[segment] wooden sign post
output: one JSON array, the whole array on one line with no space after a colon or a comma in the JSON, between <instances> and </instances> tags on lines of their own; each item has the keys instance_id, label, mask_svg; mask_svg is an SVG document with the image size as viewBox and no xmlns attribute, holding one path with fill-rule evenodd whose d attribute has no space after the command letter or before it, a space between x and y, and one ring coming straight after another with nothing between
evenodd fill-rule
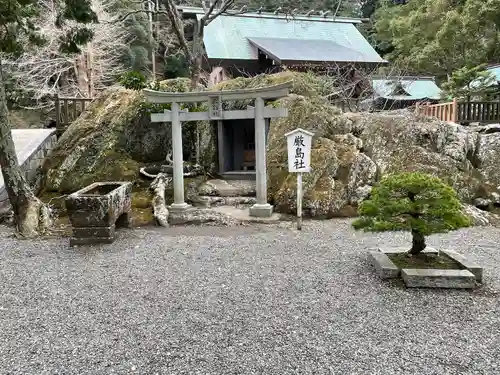
<instances>
[{"instance_id":1,"label":"wooden sign post","mask_svg":"<svg viewBox=\"0 0 500 375\"><path fill-rule=\"evenodd\" d=\"M297 173L297 229L302 230L302 198L303 194L302 183L302 173L306 172L306 173L310 172L311 151L312 139L313 133L299 128L298 128L284 135L287 139L288 165L289 172L293 173Z\"/></svg>"}]
</instances>

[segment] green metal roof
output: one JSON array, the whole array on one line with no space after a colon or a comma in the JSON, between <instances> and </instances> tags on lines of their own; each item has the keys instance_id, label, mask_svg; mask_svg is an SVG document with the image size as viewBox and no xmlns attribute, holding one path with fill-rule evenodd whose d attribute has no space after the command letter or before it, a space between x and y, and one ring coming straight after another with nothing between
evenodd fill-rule
<instances>
[{"instance_id":1,"label":"green metal roof","mask_svg":"<svg viewBox=\"0 0 500 375\"><path fill-rule=\"evenodd\" d=\"M432 99L437 100L441 98L441 89L437 86L432 77L403 77L405 78L383 79L372 79L372 86L377 96L385 99L396 100L409 100ZM404 92L397 92L398 88L398 83L399 83Z\"/></svg>"},{"instance_id":2,"label":"green metal roof","mask_svg":"<svg viewBox=\"0 0 500 375\"><path fill-rule=\"evenodd\" d=\"M296 19L254 14L245 14L243 15L222 15L213 20L205 29L204 36L204 43L208 58L215 59L254 60L258 58L257 47L251 44L249 39L256 38L292 39L302 41L302 46L310 39L333 42L338 45L338 61L352 61L345 56L346 50L355 51L360 55L358 62L386 63L362 35L352 22L356 21L326 19L317 17L306 18L302 17ZM312 53L309 47L309 57L314 57L314 60L307 58L308 61L325 61L326 53L320 49ZM293 54L297 60L304 60L304 57L299 59L301 50L297 49ZM198 19L202 17L201 13L197 15Z\"/></svg>"}]
</instances>

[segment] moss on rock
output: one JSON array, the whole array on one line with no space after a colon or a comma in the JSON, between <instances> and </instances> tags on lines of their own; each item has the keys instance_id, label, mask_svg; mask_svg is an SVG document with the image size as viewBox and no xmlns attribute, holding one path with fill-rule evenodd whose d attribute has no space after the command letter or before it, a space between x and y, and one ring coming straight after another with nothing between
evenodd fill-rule
<instances>
[{"instance_id":1,"label":"moss on rock","mask_svg":"<svg viewBox=\"0 0 500 375\"><path fill-rule=\"evenodd\" d=\"M144 163L164 161L167 153L171 148L171 127L163 123L150 123L151 112L164 110L146 102L144 94L139 91L128 90L121 87L113 87L103 92L76 121L71 124L44 162L45 181L44 190L70 193L80 189L93 182L117 180L137 181L139 166ZM215 156L212 127L207 121L193 124L187 123L183 128L184 161L194 161L195 129L199 127L202 141L201 153L205 167L210 167ZM159 82L159 89L166 91L182 92L189 89L189 80L184 78Z\"/></svg>"},{"instance_id":2,"label":"moss on rock","mask_svg":"<svg viewBox=\"0 0 500 375\"><path fill-rule=\"evenodd\" d=\"M306 212L315 217L354 215L357 203L369 195L371 187L384 174L395 172L416 171L428 172L442 178L456 188L462 200L468 203L476 198L495 199L500 203L500 175L496 166L500 150L500 133L484 135L459 126L413 115L410 111L394 111L382 113L343 113L325 98L334 90L331 81L309 73L284 72L276 74L229 80L217 85L210 90L228 90L265 87L286 82L292 82L291 94L277 101L268 101L266 105L287 107L289 117L272 120L268 137L268 187L269 199L281 212L296 213L296 175L288 173L285 134L299 127L314 132L311 163L312 171L304 175L304 207ZM149 122L149 111L163 109L145 104L143 93L112 87L94 101L86 112L70 126L44 164L46 175L45 191L72 192L96 181L111 180L137 180L139 164L153 160L157 154L162 161L171 146L170 127L160 123L157 128ZM213 164L216 152L215 127L206 122L184 124L183 131L184 158L193 160L196 128L200 129L201 161L206 168ZM189 89L189 79L177 79L160 82L159 88L166 91L182 92ZM226 109L244 109L252 102L245 100L224 104ZM186 196L190 193L188 186L199 184L197 180L185 180ZM149 212L144 199L136 197L140 209ZM172 190L172 186L165 192L171 200ZM190 105L192 111L207 109Z\"/></svg>"},{"instance_id":3,"label":"moss on rock","mask_svg":"<svg viewBox=\"0 0 500 375\"><path fill-rule=\"evenodd\" d=\"M500 181L496 166L498 152L492 152L500 142L500 137L495 134L483 137L460 126L416 116L409 111L392 111L380 113L343 113L324 98L333 91L331 82L315 75L291 72L283 72L271 75L262 75L252 78L240 78L220 83L213 90L225 90L263 87L291 81L292 87L290 96L267 104L288 107L288 117L272 120L268 138L268 188L269 200L274 203L279 211L294 213L296 209L296 176L288 172L285 134L299 127L311 131L315 134L312 147L311 172L304 175L304 209L314 217L327 217L354 213L356 204L370 193L371 187L383 174L407 171L422 171L441 177L456 189L463 201L469 202L479 195L491 197L498 193ZM230 108L246 108L250 101L241 101L229 104Z\"/></svg>"},{"instance_id":4,"label":"moss on rock","mask_svg":"<svg viewBox=\"0 0 500 375\"><path fill-rule=\"evenodd\" d=\"M318 96L325 96L331 93L332 87L332 82L322 77L316 75L312 73L304 73L288 71L284 71L276 74L262 74L250 78L240 77L222 82L212 88L213 91L226 90L246 89L255 88L261 88L291 82L292 86L290 93L309 97Z\"/></svg>"},{"instance_id":5,"label":"moss on rock","mask_svg":"<svg viewBox=\"0 0 500 375\"><path fill-rule=\"evenodd\" d=\"M475 169L468 157L475 152L475 147L477 134L468 131L456 125L425 119L421 119L409 112L402 115L392 113L366 114L358 119L352 126L358 130L359 136L363 141L365 152L377 165L381 174L394 173L410 171L418 171L431 174L439 177L454 187L463 201L468 202L473 200L482 186L491 187L476 168Z\"/></svg>"},{"instance_id":6,"label":"moss on rock","mask_svg":"<svg viewBox=\"0 0 500 375\"><path fill-rule=\"evenodd\" d=\"M274 203L278 211L292 213L296 212L296 174L288 173L287 158L287 147L285 134L299 127L314 132L311 159L312 171L303 175L304 200L303 204L305 212L315 217L330 217L340 215L351 200L351 189L355 189L358 185L369 184L373 176L362 177L359 172L355 182L349 182L351 167L357 162L362 142L351 134L353 122L338 109L329 103L325 98L332 88L331 83L311 73L284 72L271 75L262 75L252 78L239 78L221 83L213 89L218 90L226 90L263 87L292 81L291 95L268 104L275 106L282 106L288 109L288 117L272 120L268 136L267 158L268 170L268 186L269 200ZM251 102L247 101L232 102L232 108L245 108ZM363 177L367 180L359 182Z\"/></svg>"}]
</instances>

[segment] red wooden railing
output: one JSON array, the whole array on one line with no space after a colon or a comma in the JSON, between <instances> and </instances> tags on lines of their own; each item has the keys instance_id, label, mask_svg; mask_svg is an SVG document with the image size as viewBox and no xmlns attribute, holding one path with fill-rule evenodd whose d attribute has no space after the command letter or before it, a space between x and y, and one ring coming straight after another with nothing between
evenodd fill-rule
<instances>
[{"instance_id":1,"label":"red wooden railing","mask_svg":"<svg viewBox=\"0 0 500 375\"><path fill-rule=\"evenodd\" d=\"M436 117L441 120L451 122L457 123L459 121L458 116L458 103L455 98L452 102L442 103L430 105L416 103L416 113L426 116Z\"/></svg>"},{"instance_id":2,"label":"red wooden railing","mask_svg":"<svg viewBox=\"0 0 500 375\"><path fill-rule=\"evenodd\" d=\"M416 104L416 112L421 115L436 117L441 120L457 123L471 123L476 122L485 124L492 123L500 123L500 101L481 101L459 102L456 99L452 102L429 105L421 104Z\"/></svg>"}]
</instances>

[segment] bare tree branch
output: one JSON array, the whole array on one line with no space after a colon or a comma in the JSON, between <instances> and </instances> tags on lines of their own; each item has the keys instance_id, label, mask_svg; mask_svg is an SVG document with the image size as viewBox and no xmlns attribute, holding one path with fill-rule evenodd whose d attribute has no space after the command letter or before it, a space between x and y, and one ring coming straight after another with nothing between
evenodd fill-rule
<instances>
[{"instance_id":1,"label":"bare tree branch","mask_svg":"<svg viewBox=\"0 0 500 375\"><path fill-rule=\"evenodd\" d=\"M166 13L169 19L172 28L183 51L188 62L192 65L193 57L184 33L184 25L182 19L177 10L175 3L171 0L164 0L163 3L166 9Z\"/></svg>"},{"instance_id":2,"label":"bare tree branch","mask_svg":"<svg viewBox=\"0 0 500 375\"><path fill-rule=\"evenodd\" d=\"M77 55L66 55L59 52L60 37L66 33L68 29L76 25L70 22L60 30L54 25L57 15L56 0L41 0L42 10L40 17L36 20L35 25L39 27L48 40L46 45L39 47L34 47L18 58L10 56L2 56L6 68L16 79L18 86L30 92L35 100L40 102L39 107L50 105L42 100L57 93L64 96L81 97L91 96L94 89L99 90L111 84L124 69L123 65L120 60L122 52L128 49L128 44L131 35L125 25L113 24L108 23L112 18L112 9L114 5L111 1L97 0L92 0L92 7L97 14L101 22L91 26L94 36L92 42L82 47L82 52Z\"/></svg>"}]
</instances>

